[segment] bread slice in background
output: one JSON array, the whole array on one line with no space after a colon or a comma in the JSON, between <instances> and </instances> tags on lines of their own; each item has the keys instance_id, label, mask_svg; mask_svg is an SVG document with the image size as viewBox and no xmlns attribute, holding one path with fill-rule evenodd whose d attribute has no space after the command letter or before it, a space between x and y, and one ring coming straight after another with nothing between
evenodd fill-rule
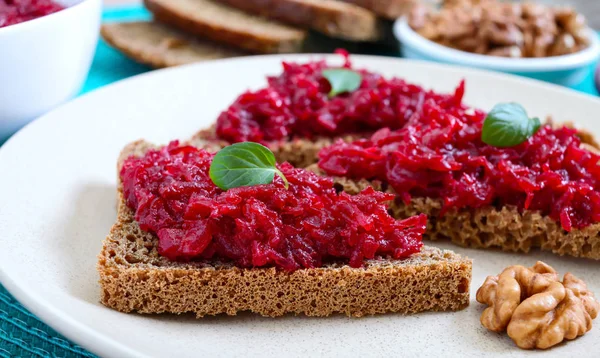
<instances>
[{"instance_id":1,"label":"bread slice in background","mask_svg":"<svg viewBox=\"0 0 600 358\"><path fill-rule=\"evenodd\" d=\"M472 274L472 262L452 252L429 247L405 260L368 260L363 268L354 268L338 263L314 269L302 269L291 273L273 268L238 268L226 263L216 262L201 262L181 263L170 261L157 253L158 239L155 235L142 231L134 218L134 212L127 205L119 191L118 218L104 241L98 264L101 289L101 301L104 305L123 312L156 313L179 313L193 312L199 317L224 313L234 315L242 311L250 311L272 317L290 313L323 316L340 313L356 317L388 312L413 313L430 310L459 310L469 305L469 291ZM153 145L140 141L126 147L120 157L119 163L131 155L140 156Z\"/></svg>"},{"instance_id":2,"label":"bread slice in background","mask_svg":"<svg viewBox=\"0 0 600 358\"><path fill-rule=\"evenodd\" d=\"M329 36L348 40L361 41L376 41L382 39L382 28L375 14L358 6L334 0L215 0L221 3L226 4L244 11L295 25L300 27L307 28L323 33Z\"/></svg>"},{"instance_id":3,"label":"bread slice in background","mask_svg":"<svg viewBox=\"0 0 600 358\"><path fill-rule=\"evenodd\" d=\"M209 60L249 55L253 54L246 51L188 34L176 28L153 21L147 22L136 22L110 23L102 25L101 34L107 43L133 60L154 68L170 67ZM364 51L367 46L377 46L377 52L390 51L385 46L374 43L357 43L328 37L312 31L303 44L302 52L309 53L328 53L337 48L344 48L354 53Z\"/></svg>"},{"instance_id":4,"label":"bread slice in background","mask_svg":"<svg viewBox=\"0 0 600 358\"><path fill-rule=\"evenodd\" d=\"M382 17L390 20L394 20L408 13L412 8L412 7L420 2L419 0L339 0L349 3L354 4L367 9Z\"/></svg>"},{"instance_id":5,"label":"bread slice in background","mask_svg":"<svg viewBox=\"0 0 600 358\"><path fill-rule=\"evenodd\" d=\"M300 51L307 35L306 31L289 26L276 21L261 18L210 0L145 0L144 2L148 10L152 12L156 21L172 26L186 33L253 52L262 53L291 53Z\"/></svg>"},{"instance_id":6,"label":"bread slice in background","mask_svg":"<svg viewBox=\"0 0 600 358\"><path fill-rule=\"evenodd\" d=\"M247 53L230 47L194 37L159 23L141 21L143 22L111 23L104 24L101 29L101 34L106 42L137 62L156 68L168 67L209 60L247 55Z\"/></svg>"}]
</instances>

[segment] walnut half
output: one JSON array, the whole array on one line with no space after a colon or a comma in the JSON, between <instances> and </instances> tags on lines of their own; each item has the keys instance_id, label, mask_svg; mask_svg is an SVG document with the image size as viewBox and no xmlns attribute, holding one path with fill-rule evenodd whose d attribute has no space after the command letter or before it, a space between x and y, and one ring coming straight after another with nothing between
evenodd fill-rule
<instances>
[{"instance_id":1,"label":"walnut half","mask_svg":"<svg viewBox=\"0 0 600 358\"><path fill-rule=\"evenodd\" d=\"M537 262L533 267L515 266L508 267L499 276L489 276L477 292L477 301L488 305L481 317L481 324L494 332L502 332L506 330L509 336L521 349L547 349L565 340L572 340L588 332L592 327L592 320L596 318L600 309L600 305L583 281L568 272L561 283L554 268L542 262Z\"/></svg>"}]
</instances>

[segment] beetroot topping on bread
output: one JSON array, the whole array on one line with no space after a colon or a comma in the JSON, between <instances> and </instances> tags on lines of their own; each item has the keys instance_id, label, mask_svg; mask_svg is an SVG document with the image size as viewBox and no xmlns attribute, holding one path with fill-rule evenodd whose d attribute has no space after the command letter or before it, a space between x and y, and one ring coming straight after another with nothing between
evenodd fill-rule
<instances>
[{"instance_id":1,"label":"beetroot topping on bread","mask_svg":"<svg viewBox=\"0 0 600 358\"><path fill-rule=\"evenodd\" d=\"M386 79L382 75L364 70L354 70L362 76L360 87L353 92L330 96L331 84L323 75L323 71L332 68L324 61L315 61L302 64L283 62L283 73L278 76L268 77L268 86L259 90L246 92L239 96L233 104L218 116L216 127L217 137L230 143L248 141L267 143L280 140L288 140L296 137L313 138L322 136L333 137L349 133L372 132L382 128L398 129L403 127L412 115L420 110L424 102L432 101L442 108L460 106L464 89L461 85L454 94L439 94L408 83L399 78ZM346 53L343 68L352 69L347 54Z\"/></svg>"},{"instance_id":2,"label":"beetroot topping on bread","mask_svg":"<svg viewBox=\"0 0 600 358\"><path fill-rule=\"evenodd\" d=\"M364 261L381 255L395 259L405 258L420 251L422 246L421 237L426 227L426 216L422 215L403 220L395 220L388 214L386 202L395 196L368 189L357 195L337 194L332 180L292 166L286 163L277 166L289 183L288 190L279 176L270 184L239 187L223 191L209 179L209 167L215 154L190 146L181 146L175 141L168 146L150 151L140 158L130 157L123 164L120 174L126 204L135 211L135 218L142 230L156 234L159 239L158 252L170 260L188 261L195 259L232 261L239 267L275 266L291 272L298 269L320 267L329 260L347 260L352 267L361 267Z\"/></svg>"},{"instance_id":3,"label":"beetroot topping on bread","mask_svg":"<svg viewBox=\"0 0 600 358\"><path fill-rule=\"evenodd\" d=\"M361 76L360 87L355 87L351 77L332 79L326 75L333 68L323 61L302 64L284 63L284 72L280 76L268 78L268 86L258 91L244 93L225 111L221 113L215 126L195 134L190 143L218 143L225 146L230 142L252 140L265 143L274 153L277 161L289 163L331 177L337 187L350 194L356 194L368 187L397 195L389 204L391 216L401 219L423 213L429 217L425 239L449 239L462 246L481 248L499 247L508 251L528 251L534 247L564 255L600 259L600 155L596 149L600 147L590 134L566 124L560 127L529 117L523 107L515 103L498 104L489 113L464 105L465 83L461 82L453 94L442 94L427 90L399 79L386 79L375 73L353 69L346 55L346 63L337 70L353 71Z\"/></svg>"},{"instance_id":4,"label":"beetroot topping on bread","mask_svg":"<svg viewBox=\"0 0 600 358\"><path fill-rule=\"evenodd\" d=\"M319 167L330 175L352 178L378 179L389 184L407 205L413 197L441 199L443 203L441 214L452 208L456 209L515 206L520 210L538 211L560 223L565 230L580 229L600 221L600 156L584 147L576 130L564 127L554 128L549 125L542 126L522 143L508 147L491 146L482 142L482 128L487 114L478 110L468 110L459 104L453 107L439 104L431 100L425 100L420 109L398 130L381 129L369 139L348 143L338 142L320 152ZM497 139L506 138L507 133L493 132Z\"/></svg>"}]
</instances>

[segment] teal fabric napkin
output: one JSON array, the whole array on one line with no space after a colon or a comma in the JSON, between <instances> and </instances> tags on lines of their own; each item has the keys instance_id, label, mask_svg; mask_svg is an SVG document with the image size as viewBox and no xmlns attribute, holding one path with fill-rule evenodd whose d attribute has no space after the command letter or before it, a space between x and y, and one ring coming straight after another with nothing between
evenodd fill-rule
<instances>
[{"instance_id":1,"label":"teal fabric napkin","mask_svg":"<svg viewBox=\"0 0 600 358\"><path fill-rule=\"evenodd\" d=\"M43 323L21 305L0 285L0 357L95 357L93 354L70 342L48 326ZM100 40L98 44L95 57L87 80L80 94L82 94L111 83L125 78L149 71L148 67L135 63L108 46L104 41ZM149 13L141 6L104 10L103 21L145 20L150 18ZM592 75L574 89L586 93L598 95L593 83Z\"/></svg>"}]
</instances>

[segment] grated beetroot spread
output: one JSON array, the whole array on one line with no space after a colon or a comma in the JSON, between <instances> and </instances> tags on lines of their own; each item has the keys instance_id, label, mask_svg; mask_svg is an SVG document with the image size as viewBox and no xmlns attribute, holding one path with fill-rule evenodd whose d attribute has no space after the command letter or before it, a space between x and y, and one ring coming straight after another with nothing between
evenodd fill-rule
<instances>
[{"instance_id":1,"label":"grated beetroot spread","mask_svg":"<svg viewBox=\"0 0 600 358\"><path fill-rule=\"evenodd\" d=\"M12 25L45 16L59 11L64 9L65 7L51 0L0 0L0 28L3 27Z\"/></svg>"},{"instance_id":2,"label":"grated beetroot spread","mask_svg":"<svg viewBox=\"0 0 600 358\"><path fill-rule=\"evenodd\" d=\"M401 259L421 250L421 236L425 232L426 216L422 215L399 221L388 215L386 202L395 197L369 189L358 195L337 194L331 180L301 169L296 169L286 163L278 166L290 182L288 191L278 176L272 184L236 188L224 191L213 184L208 174L213 155L205 151L173 142L166 147L148 152L143 158L131 157L125 161L120 173L126 202L135 212L135 217L142 229L155 233L159 239L159 253L171 260L216 259L231 260L240 267L276 266L289 271L318 267L329 259L347 259L352 267L360 267L364 260L381 255Z\"/></svg>"},{"instance_id":3,"label":"grated beetroot spread","mask_svg":"<svg viewBox=\"0 0 600 358\"><path fill-rule=\"evenodd\" d=\"M460 103L465 88L463 83L457 88L455 105L449 106L447 100L441 100L431 97L424 100L399 130L382 129L367 140L360 140L350 144L339 142L323 150L320 154L319 166L330 175L381 180L390 184L403 200L408 203L412 197L424 197L441 198L444 204L442 214L450 208L478 208L491 205L495 206L514 205L521 209L538 210L558 221L567 232L575 228L581 228L600 221L600 156L580 147L581 141L575 130L564 127L555 129L548 125L542 126L540 130L523 144L510 148L498 148L484 144L481 140L482 126L486 116L483 111L470 109Z\"/></svg>"},{"instance_id":4,"label":"grated beetroot spread","mask_svg":"<svg viewBox=\"0 0 600 358\"><path fill-rule=\"evenodd\" d=\"M257 91L249 91L239 96L233 104L219 116L216 125L216 132L218 137L231 143L249 141L265 143L271 141L289 139L295 137L333 136L358 132L371 132L386 127L393 129L402 128L408 118L427 100L433 100L438 104L453 107L459 105L462 94L452 95L437 94L397 78L387 79L379 74L363 70L357 70L362 74L363 80L360 88L356 91L329 98L330 85L322 75L323 69L330 68L324 60L302 64L283 62L283 72L280 76L268 77L268 86ZM344 68L351 68L347 52L339 51L345 56Z\"/></svg>"}]
</instances>

